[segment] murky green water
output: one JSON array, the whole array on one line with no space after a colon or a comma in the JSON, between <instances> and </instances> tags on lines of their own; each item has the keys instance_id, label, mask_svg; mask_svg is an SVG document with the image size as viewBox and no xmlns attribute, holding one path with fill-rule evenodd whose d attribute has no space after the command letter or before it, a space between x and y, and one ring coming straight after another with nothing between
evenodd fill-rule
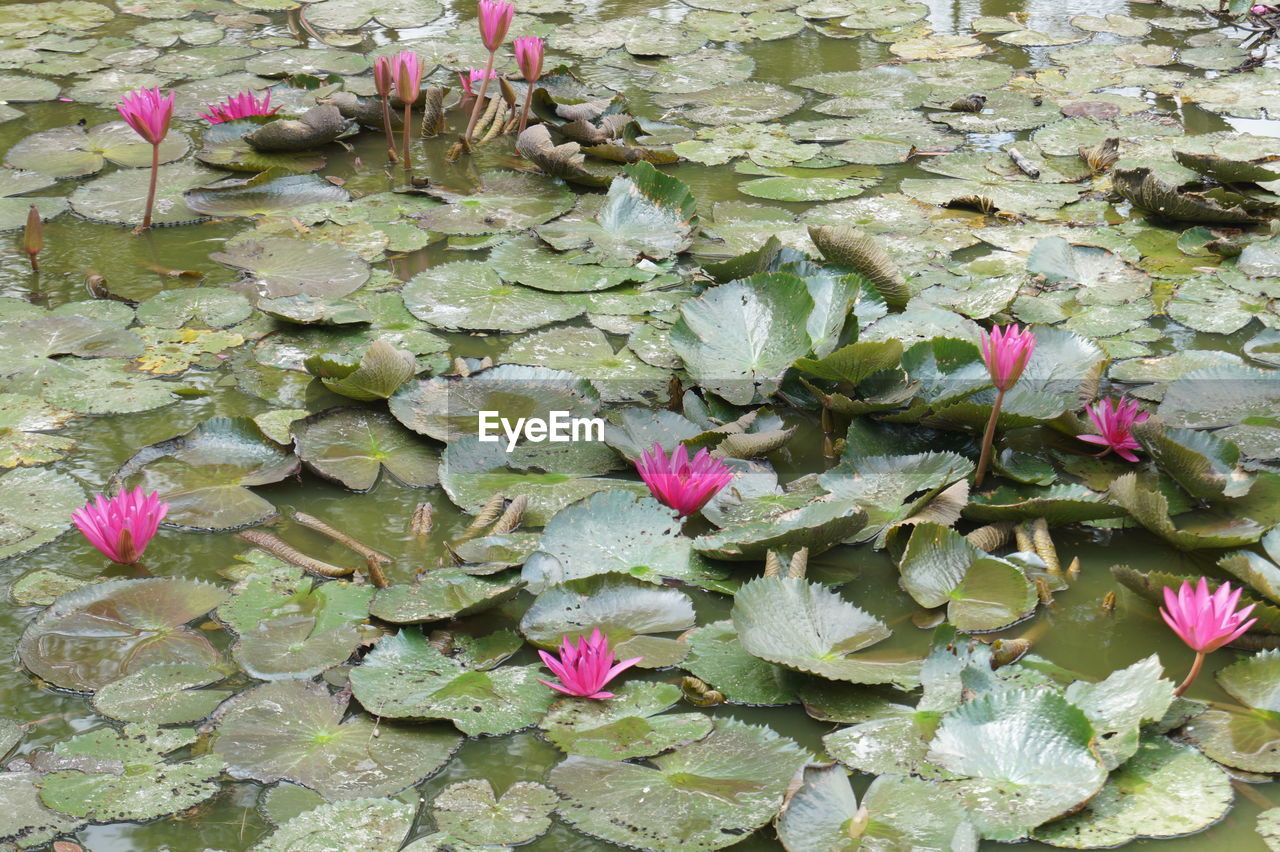
<instances>
[{"instance_id":1,"label":"murky green water","mask_svg":"<svg viewBox=\"0 0 1280 852\"><path fill-rule=\"evenodd\" d=\"M1089 676L1101 676L1154 652L1178 680L1192 656L1165 628L1152 606L1117 585L1108 569L1116 563L1188 574L1213 573L1217 552L1182 553L1143 531L1095 532L1073 526L1054 535L1061 554L1080 557L1083 577L1049 607L1003 635L1033 637L1036 653ZM85 272L95 270L135 301L183 283L147 269L198 270L206 286L229 282L237 274L207 257L246 226L240 219L161 229L133 238L124 228L81 220L68 213L45 225L44 271L37 281L29 274L17 232L0 234L0 294L49 307L86 299ZM424 492L405 487L386 476L371 493L353 494L305 472L300 479L258 490L278 507L308 511L394 556L407 578L417 565L434 565L442 552L438 543L459 533L468 521L437 488ZM213 415L255 415L274 406L235 387L236 372L258 370L248 353L236 352L222 365L205 364L184 374L183 383L204 393L144 414L84 417L60 434L79 442L73 454L52 466L81 480L89 490L101 490L119 465L138 448L186 432ZM257 809L261 785L229 781L218 796L190 813L145 825L115 824L85 827L75 837L91 852L143 852L248 849L271 829ZM894 646L918 654L928 649L929 632L911 626L912 601L898 589L896 570L887 556L864 548L838 548L817 558L810 574L825 581L840 580L843 595L895 627ZM864 38L837 41L810 30L788 39L738 46L755 59L755 79L784 85L805 74L865 68L893 59L887 45ZM556 748L529 733L469 740L441 773L419 787L427 799L448 783L469 778L488 778L499 791L517 779L540 781L561 755ZM19 753L29 753L103 723L84 698L39 688L13 659L0 674L0 717L40 721L30 729ZM1062 29L1065 14L1157 16L1167 12L1151 4L1077 0L1068 4L985 2L931 3L928 21L936 33L960 29L975 16L1023 12L1031 29ZM164 529L148 550L141 572L213 580L245 546L231 534L202 534ZM1262 848L1253 826L1258 811L1280 803L1277 785L1236 782L1237 803L1224 822L1202 835L1162 842L1162 848L1205 850ZM0 588L39 568L91 579L103 572L103 558L76 534L68 533L47 547L0 563ZM85 119L91 125L114 118L111 112L84 103L22 104L23 119L0 123L0 152L33 131ZM381 138L366 131L346 153L334 148L324 174L351 179L361 192L394 188L395 182L380 175ZM815 722L798 709L719 707L711 712L771 726L815 751L833 726ZM689 184L705 212L717 201L741 201L735 186L748 178L728 168L681 163L666 170ZM474 179L477 164L465 158L451 167L442 161L451 135L422 146L420 169L435 183L462 188ZM276 530L286 540L320 559L350 563L350 553L307 530L283 521ZM813 424L779 456L778 465L798 474L821 468ZM379 263L402 279L462 253L438 245ZM558 824L528 849L570 852L614 848ZM1226 337L1183 332L1152 344L1156 353L1194 346L1237 351L1249 333ZM551 24L653 12L657 3L602 3L572 15L543 15ZM502 336L450 334L451 355L495 355L510 341ZM406 529L413 508L425 499L435 508L436 542L416 548ZM275 405L318 410L343 400L296 383L281 392ZM39 609L0 604L0 642L10 648ZM1045 51L1000 45L991 60L1020 69L1044 66ZM1187 104L1181 111L1188 132L1210 132L1230 126L1221 117ZM911 164L883 167L885 177L870 193L894 192L902 178L930 176ZM513 626L531 599L526 594L483 619L487 626ZM694 591L701 624L726 615L728 599ZM662 112L641 88L624 90L634 113L653 117ZM289 37L285 12L263 12L272 23L254 31L258 37ZM1231 702L1207 675L1192 688L1193 698ZM768 828L735 848L754 851L779 848ZM126 38L138 19L122 15L102 31ZM456 19L445 17L411 36L447 34ZM1185 36L1156 29L1145 42L1177 45ZM1236 653L1225 649L1210 656L1207 673L1232 661ZM490 168L506 161L507 153L487 152L476 158ZM1119 596L1114 612L1103 612L1100 600L1112 590ZM78 182L70 180L40 194L68 194ZM822 118L806 107L786 121ZM769 202L798 213L811 205ZM1173 109L1171 100L1153 95L1154 106ZM137 576L131 569L110 569L107 576ZM1274 132L1265 122L1248 126L1255 133ZM645 677L676 678L678 674L659 671ZM671 3L664 12L672 16L685 7ZM995 149L1002 139L974 140Z\"/></svg>"}]
</instances>

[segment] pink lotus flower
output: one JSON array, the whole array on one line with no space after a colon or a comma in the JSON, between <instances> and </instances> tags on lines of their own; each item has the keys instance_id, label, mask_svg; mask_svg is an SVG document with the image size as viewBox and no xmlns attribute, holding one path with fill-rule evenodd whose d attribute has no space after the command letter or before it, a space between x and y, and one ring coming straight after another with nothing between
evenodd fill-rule
<instances>
[{"instance_id":1,"label":"pink lotus flower","mask_svg":"<svg viewBox=\"0 0 1280 852\"><path fill-rule=\"evenodd\" d=\"M1080 440L1104 446L1101 456L1113 451L1128 462L1138 462L1138 457L1131 451L1140 448L1140 444L1134 438L1131 433L1132 426L1146 421L1149 417L1148 413L1139 411L1137 402L1122 398L1117 402L1109 398L1087 407L1086 411L1098 434L1089 434L1077 436Z\"/></svg>"},{"instance_id":2,"label":"pink lotus flower","mask_svg":"<svg viewBox=\"0 0 1280 852\"><path fill-rule=\"evenodd\" d=\"M1007 392L1015 385L1023 372L1033 353L1036 342L1035 334L1028 328L1021 328L1015 324L1009 326L992 328L988 334L981 337L981 352L993 383L999 391Z\"/></svg>"},{"instance_id":3,"label":"pink lotus flower","mask_svg":"<svg viewBox=\"0 0 1280 852\"><path fill-rule=\"evenodd\" d=\"M643 657L637 657L614 664L614 653L609 647L607 638L596 627L589 638L580 635L576 643L571 643L568 637L563 637L559 659L545 651L538 651L545 665L561 680L559 684L540 679L539 682L555 690L573 696L595 699L605 699L614 697L614 693L602 691L604 687L621 672L641 661Z\"/></svg>"},{"instance_id":4,"label":"pink lotus flower","mask_svg":"<svg viewBox=\"0 0 1280 852\"><path fill-rule=\"evenodd\" d=\"M141 557L169 508L169 504L160 501L156 491L146 496L140 486L131 492L123 489L109 500L98 494L83 507L72 514L73 522L91 544L115 562L123 564L133 564Z\"/></svg>"},{"instance_id":5,"label":"pink lotus flower","mask_svg":"<svg viewBox=\"0 0 1280 852\"><path fill-rule=\"evenodd\" d=\"M246 91L230 97L223 103L212 105L206 104L207 113L199 113L200 117L212 124L216 124L254 116L267 116L274 115L280 107L270 108L271 93L269 89L259 101L252 92Z\"/></svg>"},{"instance_id":6,"label":"pink lotus flower","mask_svg":"<svg viewBox=\"0 0 1280 852\"><path fill-rule=\"evenodd\" d=\"M1253 625L1257 619L1245 620L1255 607L1252 603L1236 611L1242 589L1232 589L1230 582L1224 582L1211 595L1206 579L1202 577L1194 587L1190 581L1184 581L1176 594L1168 586L1163 589L1164 605L1159 612L1169 627L1197 654L1191 670L1183 682L1175 691L1175 695L1182 695L1198 676L1206 655L1237 639Z\"/></svg>"},{"instance_id":7,"label":"pink lotus flower","mask_svg":"<svg viewBox=\"0 0 1280 852\"><path fill-rule=\"evenodd\" d=\"M486 79L486 75L485 70L473 68L464 76L462 72L457 72L459 81L465 96L469 98L475 96L472 86L481 80ZM496 79L498 75L494 72L490 71L487 76L488 79Z\"/></svg>"},{"instance_id":8,"label":"pink lotus flower","mask_svg":"<svg viewBox=\"0 0 1280 852\"><path fill-rule=\"evenodd\" d=\"M154 146L160 144L166 136L169 130L174 107L174 94L171 90L167 95L162 95L157 87L153 89L141 89L125 93L117 107L119 113L134 131L146 141Z\"/></svg>"},{"instance_id":9,"label":"pink lotus flower","mask_svg":"<svg viewBox=\"0 0 1280 852\"><path fill-rule=\"evenodd\" d=\"M394 55L391 59L391 76L394 83L396 97L405 104L410 104L416 102L421 92L421 84L423 73L421 61L417 54L412 51L404 50Z\"/></svg>"},{"instance_id":10,"label":"pink lotus flower","mask_svg":"<svg viewBox=\"0 0 1280 852\"><path fill-rule=\"evenodd\" d=\"M505 40L514 11L514 4L500 0L479 0L478 7L479 24L484 45L491 53L497 51Z\"/></svg>"},{"instance_id":11,"label":"pink lotus flower","mask_svg":"<svg viewBox=\"0 0 1280 852\"><path fill-rule=\"evenodd\" d=\"M638 472L656 499L685 517L698 511L733 478L734 473L723 461L711 458L706 448L700 449L690 461L685 445L678 445L669 458L659 443L655 443L652 449L644 453L636 464Z\"/></svg>"}]
</instances>

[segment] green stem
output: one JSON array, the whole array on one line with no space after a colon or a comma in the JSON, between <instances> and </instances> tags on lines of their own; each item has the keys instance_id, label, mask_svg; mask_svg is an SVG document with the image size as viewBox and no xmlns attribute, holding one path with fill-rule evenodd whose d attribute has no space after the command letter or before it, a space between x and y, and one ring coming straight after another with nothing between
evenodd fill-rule
<instances>
[{"instance_id":1,"label":"green stem","mask_svg":"<svg viewBox=\"0 0 1280 852\"><path fill-rule=\"evenodd\" d=\"M1197 652L1195 659L1189 672L1184 680L1174 691L1174 696L1181 696L1192 684L1198 676L1202 668L1206 655L1202 652Z\"/></svg>"},{"instance_id":2,"label":"green stem","mask_svg":"<svg viewBox=\"0 0 1280 852\"><path fill-rule=\"evenodd\" d=\"M494 64L494 52L490 52L486 67L467 127L463 137L464 142L469 148L474 130L479 117L487 88Z\"/></svg>"},{"instance_id":3,"label":"green stem","mask_svg":"<svg viewBox=\"0 0 1280 852\"><path fill-rule=\"evenodd\" d=\"M387 153L389 162L394 163L398 162L399 158L396 151L394 134L392 128L390 117L389 96L380 96L382 107L384 130L387 142Z\"/></svg>"},{"instance_id":4,"label":"green stem","mask_svg":"<svg viewBox=\"0 0 1280 852\"><path fill-rule=\"evenodd\" d=\"M984 432L979 460L975 476L975 486L981 486L990 462L998 417L1005 394L1005 390L1001 389L997 393L997 397Z\"/></svg>"},{"instance_id":5,"label":"green stem","mask_svg":"<svg viewBox=\"0 0 1280 852\"><path fill-rule=\"evenodd\" d=\"M411 103L406 103L405 105L402 147L404 168L407 174L411 172L410 129L411 125L411 111L412 107Z\"/></svg>"},{"instance_id":6,"label":"green stem","mask_svg":"<svg viewBox=\"0 0 1280 852\"><path fill-rule=\"evenodd\" d=\"M517 134L522 133L526 128L528 115L529 113L533 89L533 85L531 82L527 89L521 113Z\"/></svg>"},{"instance_id":7,"label":"green stem","mask_svg":"<svg viewBox=\"0 0 1280 852\"><path fill-rule=\"evenodd\" d=\"M160 151L160 143L153 143L151 170L148 193L142 222L139 230L146 230L151 227L153 207L157 188Z\"/></svg>"}]
</instances>

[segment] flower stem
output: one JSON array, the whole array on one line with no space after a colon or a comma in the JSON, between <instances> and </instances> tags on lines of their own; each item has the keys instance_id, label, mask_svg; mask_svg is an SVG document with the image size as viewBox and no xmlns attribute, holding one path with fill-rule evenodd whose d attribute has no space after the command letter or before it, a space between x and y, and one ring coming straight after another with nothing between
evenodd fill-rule
<instances>
[{"instance_id":1,"label":"flower stem","mask_svg":"<svg viewBox=\"0 0 1280 852\"><path fill-rule=\"evenodd\" d=\"M399 158L396 150L395 139L391 124L389 96L381 96L382 112L383 116L384 130L387 142L387 151L388 161L392 163L398 162Z\"/></svg>"},{"instance_id":2,"label":"flower stem","mask_svg":"<svg viewBox=\"0 0 1280 852\"><path fill-rule=\"evenodd\" d=\"M402 147L403 155L403 163L406 174L410 173L412 168L411 163L410 138L411 118L412 105L406 102L405 106Z\"/></svg>"},{"instance_id":3,"label":"flower stem","mask_svg":"<svg viewBox=\"0 0 1280 852\"><path fill-rule=\"evenodd\" d=\"M1206 655L1202 652L1197 652L1195 659L1189 672L1183 682L1175 689L1173 693L1175 697L1180 696L1191 686L1198 676L1202 668Z\"/></svg>"},{"instance_id":4,"label":"flower stem","mask_svg":"<svg viewBox=\"0 0 1280 852\"><path fill-rule=\"evenodd\" d=\"M157 188L160 151L160 143L153 143L151 170L148 193L145 206L143 220L138 230L146 230L151 227L153 208Z\"/></svg>"},{"instance_id":5,"label":"flower stem","mask_svg":"<svg viewBox=\"0 0 1280 852\"><path fill-rule=\"evenodd\" d=\"M526 94L520 116L519 124L517 134L522 133L526 128L533 90L533 86L531 83L527 89Z\"/></svg>"},{"instance_id":6,"label":"flower stem","mask_svg":"<svg viewBox=\"0 0 1280 852\"><path fill-rule=\"evenodd\" d=\"M476 95L476 100L463 138L464 144L469 148L474 130L480 115L484 98L495 61L494 52L490 52L484 74L480 83L480 88Z\"/></svg>"},{"instance_id":7,"label":"flower stem","mask_svg":"<svg viewBox=\"0 0 1280 852\"><path fill-rule=\"evenodd\" d=\"M984 432L979 460L975 476L975 486L981 486L990 462L998 417L1005 394L1005 390L1001 389L997 393L996 400Z\"/></svg>"}]
</instances>

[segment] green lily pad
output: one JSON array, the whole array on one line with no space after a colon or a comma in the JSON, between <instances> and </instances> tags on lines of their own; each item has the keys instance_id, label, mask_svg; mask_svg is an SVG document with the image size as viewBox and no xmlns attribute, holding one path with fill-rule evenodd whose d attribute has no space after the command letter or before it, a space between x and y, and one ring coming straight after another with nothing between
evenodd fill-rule
<instances>
[{"instance_id":1,"label":"green lily pad","mask_svg":"<svg viewBox=\"0 0 1280 852\"><path fill-rule=\"evenodd\" d=\"M571 318L587 310L587 303L577 294L555 294L504 283L489 264L476 261L458 261L429 268L416 276L402 289L405 305L414 316L434 327L451 330L488 330L510 332L521 332Z\"/></svg>"},{"instance_id":2,"label":"green lily pad","mask_svg":"<svg viewBox=\"0 0 1280 852\"><path fill-rule=\"evenodd\" d=\"M227 597L224 589L200 581L171 578L152 578L135 580L116 580L90 585L60 597L24 630L17 647L18 655L26 669L51 684L71 691L92 692L122 677L156 664L182 662L214 667L222 659L206 637L184 625L210 611Z\"/></svg>"},{"instance_id":3,"label":"green lily pad","mask_svg":"<svg viewBox=\"0 0 1280 852\"><path fill-rule=\"evenodd\" d=\"M481 187L470 195L438 187L431 188L428 193L448 205L423 210L418 217L420 227L442 234L477 235L521 230L544 223L568 211L573 206L574 194L560 179L512 172L493 172L480 175Z\"/></svg>"},{"instance_id":4,"label":"green lily pad","mask_svg":"<svg viewBox=\"0 0 1280 852\"><path fill-rule=\"evenodd\" d=\"M68 199L72 210L85 218L115 224L140 225L144 213L150 178L149 169L118 170L96 178L74 190ZM219 177L219 172L179 161L158 168L158 178L152 221L156 225L171 225L191 223L202 219L205 215L189 207L184 194L193 188L204 186Z\"/></svg>"},{"instance_id":5,"label":"green lily pad","mask_svg":"<svg viewBox=\"0 0 1280 852\"><path fill-rule=\"evenodd\" d=\"M469 779L452 784L440 791L429 807L438 831L469 844L496 846L500 844L519 845L530 841L545 833L552 826L550 815L558 803L557 795L544 785L527 781L516 781L498 798L489 780Z\"/></svg>"},{"instance_id":6,"label":"green lily pad","mask_svg":"<svg viewBox=\"0 0 1280 852\"><path fill-rule=\"evenodd\" d=\"M693 541L681 535L681 524L674 511L650 497L639 498L625 490L601 491L561 511L547 522L538 550L525 562L522 575L533 592L540 593L549 587L566 581L610 573L625 574L650 583L661 584L664 577L687 578L694 567Z\"/></svg>"},{"instance_id":7,"label":"green lily pad","mask_svg":"<svg viewBox=\"0 0 1280 852\"><path fill-rule=\"evenodd\" d=\"M597 629L607 637L617 659L641 657L640 668L663 668L681 663L688 651L688 644L655 634L680 632L694 626L693 603L684 593L676 589L658 588L628 578L605 576L553 585L540 594L521 619L520 630L530 642L543 648L557 649L565 637L572 641ZM583 502L592 502L616 492L605 492Z\"/></svg>"},{"instance_id":8,"label":"green lily pad","mask_svg":"<svg viewBox=\"0 0 1280 852\"><path fill-rule=\"evenodd\" d=\"M224 122L207 127L202 134L202 145L195 155L196 159L208 165L234 171L251 172L255 174L271 170L296 173L316 172L326 165L326 158L316 152L305 152L259 151L243 138L259 129L265 121L251 118Z\"/></svg>"},{"instance_id":9,"label":"green lily pad","mask_svg":"<svg viewBox=\"0 0 1280 852\"><path fill-rule=\"evenodd\" d=\"M1113 769L1131 758L1138 751L1140 729L1142 725L1163 719L1173 699L1173 683L1165 678L1159 659L1153 655L1126 668L1115 671L1099 682L1076 681L1066 689L1065 698L1085 712L1099 736L1098 751L1107 769Z\"/></svg>"},{"instance_id":10,"label":"green lily pad","mask_svg":"<svg viewBox=\"0 0 1280 852\"><path fill-rule=\"evenodd\" d=\"M1133 757L1110 776L1106 784L1081 812L1049 824L1036 831L1036 839L1061 848L1110 848L1143 837L1165 838L1190 834L1203 830L1224 817L1231 805L1233 794L1228 776L1210 760L1190 746L1172 741L1162 736L1146 736Z\"/></svg>"},{"instance_id":11,"label":"green lily pad","mask_svg":"<svg viewBox=\"0 0 1280 852\"><path fill-rule=\"evenodd\" d=\"M225 689L198 689L224 679L226 671L192 663L160 663L139 669L101 687L93 697L93 708L103 715L123 721L155 725L189 724L205 718L224 700L235 693Z\"/></svg>"},{"instance_id":12,"label":"green lily pad","mask_svg":"<svg viewBox=\"0 0 1280 852\"><path fill-rule=\"evenodd\" d=\"M772 506L774 511L729 524L717 531L696 538L694 546L697 551L712 558L740 561L761 558L770 550L793 551L806 546L814 556L853 537L867 524L867 514L860 507L844 499L823 494L816 497L802 497L797 500L798 505L778 505L772 501L761 501L765 508Z\"/></svg>"},{"instance_id":13,"label":"green lily pad","mask_svg":"<svg viewBox=\"0 0 1280 852\"><path fill-rule=\"evenodd\" d=\"M146 491L157 490L170 507L166 522L180 526L206 530L229 529L258 523L276 512L271 503L250 491L249 487L277 482L297 472L300 462L288 451L263 436L249 419L212 417L185 435L143 448L126 461L115 478L131 487L140 486Z\"/></svg>"},{"instance_id":14,"label":"green lily pad","mask_svg":"<svg viewBox=\"0 0 1280 852\"><path fill-rule=\"evenodd\" d=\"M190 289L164 290L142 303L137 310L137 320L145 325L161 328L179 328L189 325L194 325L199 328L223 328L234 325L248 318L252 312L252 307L243 295L218 288L208 287L199 287Z\"/></svg>"},{"instance_id":15,"label":"green lily pad","mask_svg":"<svg viewBox=\"0 0 1280 852\"><path fill-rule=\"evenodd\" d=\"M226 180L217 185L188 190L184 195L185 202L190 209L209 216L260 216L286 211L294 207L310 204L345 202L351 197L346 190L312 174L294 174L283 168L272 168L245 180Z\"/></svg>"},{"instance_id":16,"label":"green lily pad","mask_svg":"<svg viewBox=\"0 0 1280 852\"><path fill-rule=\"evenodd\" d=\"M890 636L891 632L884 624L823 586L799 579L762 577L743 585L735 596L732 618L743 648L751 654L769 662L830 679L862 683L890 683L907 689L919 682L919 660L901 660L856 653Z\"/></svg>"},{"instance_id":17,"label":"green lily pad","mask_svg":"<svg viewBox=\"0 0 1280 852\"><path fill-rule=\"evenodd\" d=\"M519 237L501 243L490 251L488 262L504 281L551 292L595 292L612 288L628 282L644 282L654 277L656 269L604 267L591 262L589 257L583 254L564 253L553 251L531 237Z\"/></svg>"},{"instance_id":18,"label":"green lily pad","mask_svg":"<svg viewBox=\"0 0 1280 852\"><path fill-rule=\"evenodd\" d=\"M688 633L685 638L690 646L689 656L681 663L682 667L720 692L727 702L754 705L781 705L795 703L797 699L787 670L750 654L743 648L731 621L725 620L703 625Z\"/></svg>"},{"instance_id":19,"label":"green lily pad","mask_svg":"<svg viewBox=\"0 0 1280 852\"><path fill-rule=\"evenodd\" d=\"M197 735L190 729L149 729L145 726L127 725L122 733L110 727L99 728L58 743L54 748L54 755L63 758L87 758L78 768L54 770L38 780L41 801L49 808L73 816L101 822L151 819L193 807L217 793L223 764L219 757L208 754L174 762L166 761L164 756L194 743ZM128 769L122 772L118 767L122 764Z\"/></svg>"},{"instance_id":20,"label":"green lily pad","mask_svg":"<svg viewBox=\"0 0 1280 852\"><path fill-rule=\"evenodd\" d=\"M669 382L669 372L643 362L626 347L616 350L604 332L595 328L569 327L549 329L527 335L510 346L501 356L502 362L570 371L593 382L605 400L654 398L664 392Z\"/></svg>"},{"instance_id":21,"label":"green lily pad","mask_svg":"<svg viewBox=\"0 0 1280 852\"><path fill-rule=\"evenodd\" d=\"M424 623L468 616L494 608L508 601L524 588L524 583L506 574L490 576L469 574L464 567L435 570L420 576L411 584L397 584L377 590L369 610L370 614L385 621L398 624Z\"/></svg>"},{"instance_id":22,"label":"green lily pad","mask_svg":"<svg viewBox=\"0 0 1280 852\"><path fill-rule=\"evenodd\" d=\"M60 835L70 834L83 825L85 821L47 808L40 799L40 790L36 783L43 778L39 773L25 770L0 771L0 834L0 840L14 843L16 848L38 847Z\"/></svg>"},{"instance_id":23,"label":"green lily pad","mask_svg":"<svg viewBox=\"0 0 1280 852\"><path fill-rule=\"evenodd\" d=\"M423 488L437 483L438 455L433 448L405 429L387 413L355 408L327 409L305 420L297 421L291 427L298 455L312 470L355 491L367 491L373 488L384 469L398 480L413 487Z\"/></svg>"},{"instance_id":24,"label":"green lily pad","mask_svg":"<svg viewBox=\"0 0 1280 852\"><path fill-rule=\"evenodd\" d=\"M324 803L296 815L254 846L254 852L315 852L340 848L359 849L363 852L397 852L414 824L416 806L402 802L378 798L356 798L350 800Z\"/></svg>"},{"instance_id":25,"label":"green lily pad","mask_svg":"<svg viewBox=\"0 0 1280 852\"><path fill-rule=\"evenodd\" d=\"M370 712L389 719L448 719L469 735L509 733L535 724L549 708L555 692L537 681L543 673L539 666L500 666L483 670L445 655L429 643L420 631L407 627L394 636L383 639L350 674L353 695Z\"/></svg>"},{"instance_id":26,"label":"green lily pad","mask_svg":"<svg viewBox=\"0 0 1280 852\"><path fill-rule=\"evenodd\" d=\"M571 755L551 770L547 781L564 796L559 815L582 832L615 843L691 852L724 848L767 822L778 810L791 777L809 758L804 749L768 728L747 725L731 719L719 719L713 732L706 738L650 759L649 765Z\"/></svg>"},{"instance_id":27,"label":"green lily pad","mask_svg":"<svg viewBox=\"0 0 1280 852\"><path fill-rule=\"evenodd\" d=\"M670 684L639 682L629 682L617 688L614 699L596 700L568 697L558 700L539 724L548 740L566 753L607 760L619 760L654 755L701 739L712 731L713 719L702 713L663 713L681 700L680 688Z\"/></svg>"},{"instance_id":28,"label":"green lily pad","mask_svg":"<svg viewBox=\"0 0 1280 852\"><path fill-rule=\"evenodd\" d=\"M928 760L964 779L947 783L966 808L975 825L985 838L1010 841L1022 838L1044 822L1070 812L1098 793L1108 776L1091 748L1094 731L1085 714L1054 692L1031 689L1014 689L983 695L946 714L931 745ZM1012 729L1020 732L1015 738L1005 734Z\"/></svg>"},{"instance_id":29,"label":"green lily pad","mask_svg":"<svg viewBox=\"0 0 1280 852\"><path fill-rule=\"evenodd\" d=\"M5 165L17 169L28 169L58 179L74 178L95 174L102 169L105 161L132 168L149 168L152 161L152 146L135 133L124 121L113 121L88 128L77 124L37 132L19 141L5 154ZM170 132L160 144L160 164L169 163L183 157L190 148L190 139L182 132Z\"/></svg>"},{"instance_id":30,"label":"green lily pad","mask_svg":"<svg viewBox=\"0 0 1280 852\"><path fill-rule=\"evenodd\" d=\"M78 362L63 362L64 369L48 379L43 395L46 401L59 407L80 414L111 414L136 413L163 407L175 401L176 385L153 379L149 374L131 369L125 362L103 359Z\"/></svg>"},{"instance_id":31,"label":"green lily pad","mask_svg":"<svg viewBox=\"0 0 1280 852\"><path fill-rule=\"evenodd\" d=\"M7 558L33 550L58 538L69 527L70 513L81 506L85 500L85 494L79 483L65 474L50 470L29 468L10 471L0 476L0 536L0 558Z\"/></svg>"},{"instance_id":32,"label":"green lily pad","mask_svg":"<svg viewBox=\"0 0 1280 852\"><path fill-rule=\"evenodd\" d=\"M215 717L217 725L212 744L213 752L225 759L231 777L271 783L282 779L307 786L332 801L394 795L429 776L445 763L461 741L457 733L442 726L406 726L358 714L344 721L347 699L335 700L324 685L301 680L283 680L264 684L234 697L223 705Z\"/></svg>"}]
</instances>

